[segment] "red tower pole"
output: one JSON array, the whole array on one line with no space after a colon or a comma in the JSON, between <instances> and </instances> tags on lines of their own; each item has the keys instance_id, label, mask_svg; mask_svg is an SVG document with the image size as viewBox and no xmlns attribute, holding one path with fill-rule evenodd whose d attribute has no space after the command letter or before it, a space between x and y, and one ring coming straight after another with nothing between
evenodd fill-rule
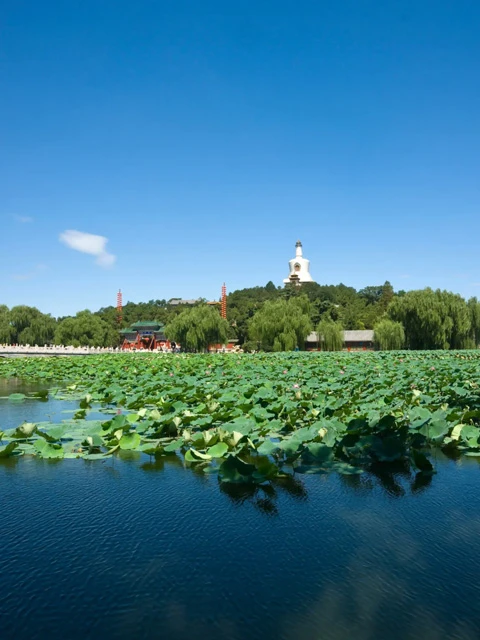
<instances>
[{"instance_id":1,"label":"red tower pole","mask_svg":"<svg viewBox=\"0 0 480 640\"><path fill-rule=\"evenodd\" d=\"M225 282L222 287L221 304L221 314L222 318L226 319L227 315L227 302L226 291L226 287Z\"/></svg>"},{"instance_id":2,"label":"red tower pole","mask_svg":"<svg viewBox=\"0 0 480 640\"><path fill-rule=\"evenodd\" d=\"M122 293L120 289L119 290L117 294L117 321L120 326L121 322L122 324L123 314Z\"/></svg>"}]
</instances>

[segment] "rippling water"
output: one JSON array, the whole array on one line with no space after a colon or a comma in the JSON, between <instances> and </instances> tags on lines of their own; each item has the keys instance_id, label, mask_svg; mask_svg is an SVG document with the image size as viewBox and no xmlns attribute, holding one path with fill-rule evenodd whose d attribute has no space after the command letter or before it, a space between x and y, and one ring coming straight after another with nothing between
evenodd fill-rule
<instances>
[{"instance_id":1,"label":"rippling water","mask_svg":"<svg viewBox=\"0 0 480 640\"><path fill-rule=\"evenodd\" d=\"M216 478L185 471L176 457L154 461L137 453L99 463L76 460L51 461L22 458L7 459L0 464L0 638L5 639L162 638L367 640L372 639L472 640L480 638L480 589L476 571L480 561L480 470L476 459L436 460L438 472L426 486L400 468L387 475L337 476L302 476L301 480L249 493L220 487ZM43 412L50 403L30 403ZM27 402L14 410L26 411ZM0 405L0 416L3 420L5 405Z\"/></svg>"}]
</instances>

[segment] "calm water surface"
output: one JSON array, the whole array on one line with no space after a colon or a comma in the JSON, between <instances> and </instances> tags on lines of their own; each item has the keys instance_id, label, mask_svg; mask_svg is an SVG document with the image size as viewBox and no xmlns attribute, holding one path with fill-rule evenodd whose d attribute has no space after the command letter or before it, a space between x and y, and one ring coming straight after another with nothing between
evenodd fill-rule
<instances>
[{"instance_id":1,"label":"calm water surface","mask_svg":"<svg viewBox=\"0 0 480 640\"><path fill-rule=\"evenodd\" d=\"M224 490L215 478L184 470L176 457L154 461L135 452L127 456L99 463L78 460L46 461L23 458L7 459L0 464L0 638L4 639L163 638L368 640L373 639L471 640L480 638L480 587L477 575L480 564L480 469L476 459L436 460L438 473L427 486L400 469L390 475L336 476L301 476L299 481L251 493ZM58 420L68 418L61 411L70 409L69 403L28 401L19 404L2 402L0 406L0 429L16 426L24 420L40 420L51 414Z\"/></svg>"}]
</instances>

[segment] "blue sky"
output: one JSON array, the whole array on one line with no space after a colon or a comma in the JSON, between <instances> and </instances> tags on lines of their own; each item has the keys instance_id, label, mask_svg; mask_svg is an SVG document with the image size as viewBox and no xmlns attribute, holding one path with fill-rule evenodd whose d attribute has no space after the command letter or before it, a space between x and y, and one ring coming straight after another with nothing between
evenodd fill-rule
<instances>
[{"instance_id":1,"label":"blue sky","mask_svg":"<svg viewBox=\"0 0 480 640\"><path fill-rule=\"evenodd\" d=\"M296 239L301 238L315 280L323 284L344 283L358 288L390 280L395 288L438 287L480 297L478 246L480 235L480 4L477 0L297 2L238 1L82 0L40 2L24 0L2 7L0 43L0 225L0 305L30 304L57 316L114 304L119 286L126 300L141 301L174 297L218 298L224 280L229 290L275 281L278 285L287 274ZM92 245L64 235L68 230L96 235Z\"/></svg>"}]
</instances>

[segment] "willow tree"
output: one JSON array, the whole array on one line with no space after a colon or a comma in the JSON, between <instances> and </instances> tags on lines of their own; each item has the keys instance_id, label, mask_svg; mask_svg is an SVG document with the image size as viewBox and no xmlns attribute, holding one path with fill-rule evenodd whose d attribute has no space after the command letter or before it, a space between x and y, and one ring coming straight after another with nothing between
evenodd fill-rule
<instances>
[{"instance_id":1,"label":"willow tree","mask_svg":"<svg viewBox=\"0 0 480 640\"><path fill-rule=\"evenodd\" d=\"M9 322L11 329L11 342L19 344L41 345L53 342L54 334L56 326L56 320L48 314L44 314L34 307L20 305L12 308L9 313Z\"/></svg>"},{"instance_id":2,"label":"willow tree","mask_svg":"<svg viewBox=\"0 0 480 640\"><path fill-rule=\"evenodd\" d=\"M468 301L467 305L469 310L470 315L471 329L471 333L472 347L477 348L480 343L480 303L476 297L471 297Z\"/></svg>"},{"instance_id":3,"label":"willow tree","mask_svg":"<svg viewBox=\"0 0 480 640\"><path fill-rule=\"evenodd\" d=\"M185 350L194 352L206 350L209 345L218 344L224 344L227 340L229 326L227 322L219 313L218 309L204 304L203 304L184 310L171 320L167 325L165 331L167 338L180 344Z\"/></svg>"},{"instance_id":4,"label":"willow tree","mask_svg":"<svg viewBox=\"0 0 480 640\"><path fill-rule=\"evenodd\" d=\"M398 350L402 349L405 343L405 332L402 324L385 318L376 324L374 328L374 340L376 348L380 350Z\"/></svg>"},{"instance_id":5,"label":"willow tree","mask_svg":"<svg viewBox=\"0 0 480 640\"><path fill-rule=\"evenodd\" d=\"M400 322L404 326L406 346L411 349L462 349L471 345L471 320L469 310L465 301L460 295L438 290L434 291L428 288L423 290L410 291L401 297L397 297L393 300L388 309L388 316L393 320Z\"/></svg>"},{"instance_id":6,"label":"willow tree","mask_svg":"<svg viewBox=\"0 0 480 640\"><path fill-rule=\"evenodd\" d=\"M99 316L92 314L89 310L79 312L75 317L67 317L60 321L55 331L55 344L71 345L76 347L81 346L103 347L114 346L119 343L119 336L118 332Z\"/></svg>"},{"instance_id":7,"label":"willow tree","mask_svg":"<svg viewBox=\"0 0 480 640\"><path fill-rule=\"evenodd\" d=\"M322 351L341 351L343 347L344 341L343 328L341 324L330 319L326 318L320 322L317 329L320 344Z\"/></svg>"},{"instance_id":8,"label":"willow tree","mask_svg":"<svg viewBox=\"0 0 480 640\"><path fill-rule=\"evenodd\" d=\"M310 317L310 304L306 296L300 295L288 299L284 298L265 302L261 309L257 311L249 323L248 334L251 341L256 342L261 349L272 351L288 351L297 348L304 349L305 341L308 335L313 329Z\"/></svg>"},{"instance_id":9,"label":"willow tree","mask_svg":"<svg viewBox=\"0 0 480 640\"><path fill-rule=\"evenodd\" d=\"M10 323L10 313L9 308L5 305L0 305L0 344L10 344L13 332L13 329Z\"/></svg>"}]
</instances>

